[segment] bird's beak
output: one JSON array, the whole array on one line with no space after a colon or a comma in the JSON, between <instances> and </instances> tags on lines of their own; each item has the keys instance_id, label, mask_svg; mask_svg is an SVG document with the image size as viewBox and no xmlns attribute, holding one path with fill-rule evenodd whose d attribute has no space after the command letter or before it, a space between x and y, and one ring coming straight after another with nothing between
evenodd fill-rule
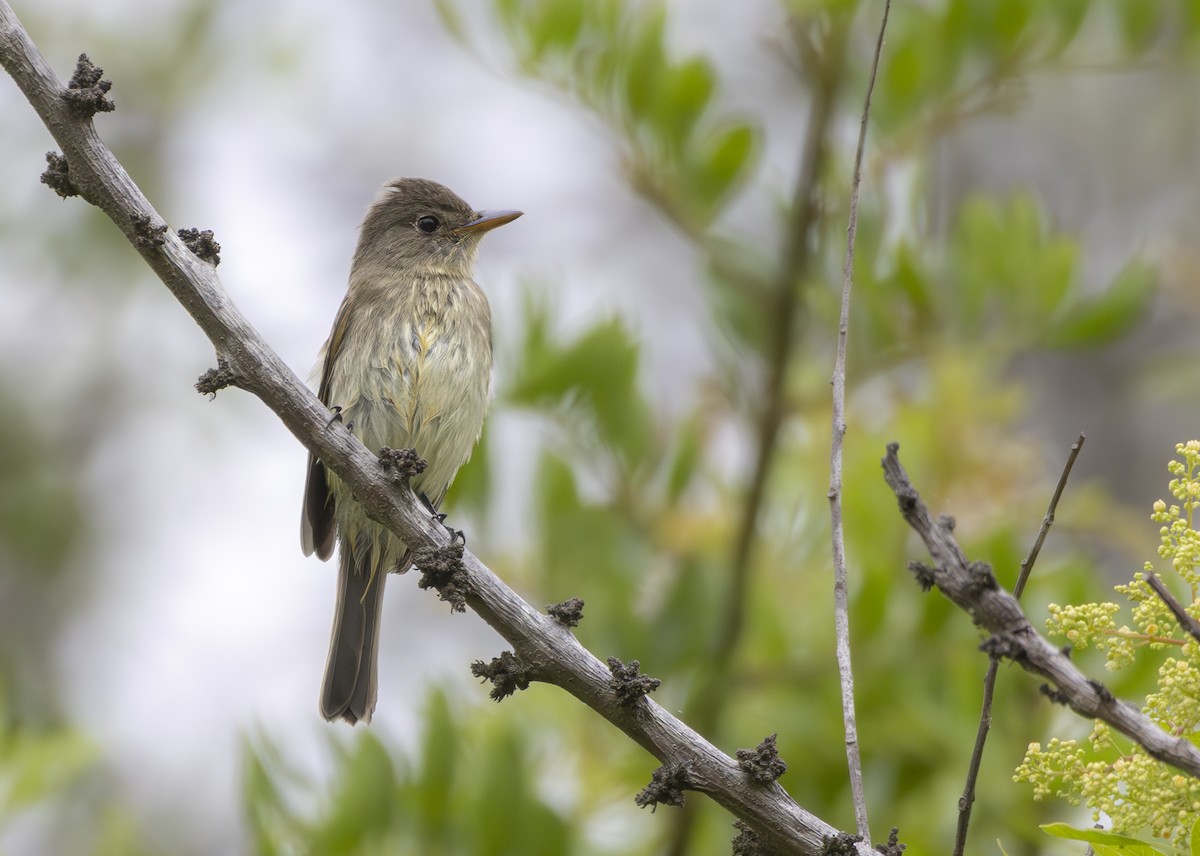
<instances>
[{"instance_id":1,"label":"bird's beak","mask_svg":"<svg viewBox=\"0 0 1200 856\"><path fill-rule=\"evenodd\" d=\"M522 216L523 212L510 210L502 211L485 211L479 212L476 218L453 231L457 234L483 233L508 223Z\"/></svg>"}]
</instances>

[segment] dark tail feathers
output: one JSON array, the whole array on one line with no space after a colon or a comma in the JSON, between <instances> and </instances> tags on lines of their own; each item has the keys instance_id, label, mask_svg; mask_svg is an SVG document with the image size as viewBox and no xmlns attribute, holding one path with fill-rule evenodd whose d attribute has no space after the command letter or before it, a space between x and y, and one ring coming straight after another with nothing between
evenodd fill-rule
<instances>
[{"instance_id":1,"label":"dark tail feathers","mask_svg":"<svg viewBox=\"0 0 1200 856\"><path fill-rule=\"evenodd\" d=\"M373 562L372 549L360 541L356 551L343 539L340 548L337 604L321 699L321 712L327 720L343 719L353 725L359 721L369 723L376 703L377 691L377 658L383 589L387 573L380 568L371 579Z\"/></svg>"}]
</instances>

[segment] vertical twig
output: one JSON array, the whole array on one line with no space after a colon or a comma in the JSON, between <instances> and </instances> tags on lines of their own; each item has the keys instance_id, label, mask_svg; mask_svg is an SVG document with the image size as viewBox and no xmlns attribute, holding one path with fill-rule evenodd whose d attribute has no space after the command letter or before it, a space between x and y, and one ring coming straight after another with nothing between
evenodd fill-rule
<instances>
[{"instance_id":1,"label":"vertical twig","mask_svg":"<svg viewBox=\"0 0 1200 856\"><path fill-rule=\"evenodd\" d=\"M1026 559L1022 562L1018 578L1012 593L1017 599L1021 597L1034 563L1039 555L1050 527L1053 523L1055 512L1074 464L1086 439L1082 432L1072 446L1036 539Z\"/></svg>"},{"instance_id":2,"label":"vertical twig","mask_svg":"<svg viewBox=\"0 0 1200 856\"><path fill-rule=\"evenodd\" d=\"M744 637L748 596L751 586L759 519L766 503L769 478L777 459L779 434L788 414L787 376L799 343L795 332L803 304L801 286L811 262L812 233L821 215L818 192L842 79L844 51L849 27L839 22L830 31L823 54L808 54L805 67L813 82L812 99L778 270L771 288L767 317L769 333L763 409L758 413L755 462L739 517L731 557L728 585L712 642L712 650L703 681L688 706L688 720L699 732L715 737L729 697L727 686L734 659ZM666 855L681 856L691 852L691 840L695 825L695 813L690 802L678 815Z\"/></svg>"},{"instance_id":3,"label":"vertical twig","mask_svg":"<svg viewBox=\"0 0 1200 856\"><path fill-rule=\"evenodd\" d=\"M835 364L832 380L833 402L830 485L828 495L831 513L834 574L836 653L840 677L847 761L858 834L870 845L870 836L854 706L854 689L849 636L848 578L845 550L842 505L842 461L845 430L845 390L846 356L859 192L871 98L877 74L890 7L890 0L884 0L883 14L873 57L860 125L852 178L847 243L843 272L843 285Z\"/></svg>"},{"instance_id":4,"label":"vertical twig","mask_svg":"<svg viewBox=\"0 0 1200 856\"><path fill-rule=\"evenodd\" d=\"M985 677L981 714L975 743L969 764L965 787L958 804L959 814L953 856L963 856L975 794L975 788L991 720L991 709L998 669L998 660L992 659ZM1074 464L1086 439L1081 433L1071 449L1044 517L1037 537L1028 555L1021 565L1019 575L1012 594L1019 600L1050 527L1053 523L1056 509Z\"/></svg>"}]
</instances>

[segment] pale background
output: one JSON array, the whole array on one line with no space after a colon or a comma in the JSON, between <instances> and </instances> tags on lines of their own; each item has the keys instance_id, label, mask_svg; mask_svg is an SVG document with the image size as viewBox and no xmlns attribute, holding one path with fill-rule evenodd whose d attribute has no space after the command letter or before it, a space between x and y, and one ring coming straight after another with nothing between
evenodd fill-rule
<instances>
[{"instance_id":1,"label":"pale background","mask_svg":"<svg viewBox=\"0 0 1200 856\"><path fill-rule=\"evenodd\" d=\"M328 764L328 743L346 729L321 722L316 703L332 611L334 569L299 553L298 521L305 452L264 407L237 389L206 400L191 385L215 361L210 345L99 213L77 200L61 201L36 181L53 141L6 76L0 89L0 383L33 419L61 468L83 477L83 539L70 572L31 601L0 554L0 619L13 670L32 671L67 719L85 724L144 812L207 854L237 849L239 745L244 735L262 728L317 774ZM382 180L394 175L424 176L446 183L478 208L522 208L525 217L486 238L479 273L497 317L498 376L524 281L554 295L561 330L612 310L628 315L643 338L653 396L671 404L706 362L706 319L688 283L697 274L682 241L621 182L619 156L602 126L509 72L501 53L474 57L445 34L430 4L299 0L202 4L17 0L15 9L64 81L83 50L113 79L117 113L97 116L97 126L170 224L213 229L222 247L220 277L241 309L296 372L307 377L340 300L359 219ZM1009 113L968 124L937 152L938 207L978 187L1037 187L1059 226L1080 230L1087 242L1089 272L1107 278L1139 247L1167 266L1166 287L1195 294L1200 124L1192 85L1155 70L1119 80L1085 71L1039 77ZM1134 503L1154 495L1173 442L1197 434L1195 407L1160 409L1151 424L1126 419L1131 407L1156 395L1142 383L1147 362L1188 346L1197 318L1177 315L1082 368L1063 356L1043 376L1039 424L1064 450L1080 429L1090 436L1082 467ZM676 2L673 31L681 46L710 53L726 79L725 100L769 129L763 180L789 188L804 114L790 70L760 60L781 12L771 3ZM466 663L498 653L498 640L474 615L455 616L408 578L391 580L384 618L378 716L372 726L404 742L416 724L411 702L432 675L471 687ZM498 413L491 429L505 455L504 517L469 535L480 555L522 548L522 450L537 442L536 425L515 414ZM189 54L185 12L211 7L215 35ZM32 814L0 840L18 853L52 818ZM771 211L745 204L738 223L771 223ZM419 648L425 666L403 655Z\"/></svg>"}]
</instances>

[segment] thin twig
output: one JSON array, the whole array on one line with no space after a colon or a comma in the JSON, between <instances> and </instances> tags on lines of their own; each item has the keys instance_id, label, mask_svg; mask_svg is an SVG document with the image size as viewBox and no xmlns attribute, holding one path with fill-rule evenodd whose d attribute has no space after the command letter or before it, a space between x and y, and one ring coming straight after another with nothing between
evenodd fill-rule
<instances>
[{"instance_id":1,"label":"thin twig","mask_svg":"<svg viewBox=\"0 0 1200 856\"><path fill-rule=\"evenodd\" d=\"M969 765L965 786L958 804L959 814L953 856L963 856L975 795L975 790L983 754L991 723L991 710L998 671L999 661L992 658L985 677L982 708L975 742ZM1019 600L1050 528L1054 521L1056 509L1072 469L1086 438L1082 432L1071 448L1034 543L1027 557L1021 564L1018 578L1014 587L1013 596Z\"/></svg>"},{"instance_id":2,"label":"thin twig","mask_svg":"<svg viewBox=\"0 0 1200 856\"><path fill-rule=\"evenodd\" d=\"M759 520L766 501L768 483L776 461L779 434L788 412L788 373L798 341L795 331L802 304L800 288L811 259L811 233L820 213L817 194L826 154L826 140L833 122L841 79L847 27L839 22L829 33L824 54L814 58L809 68L813 85L811 106L792 197L785 242L776 276L771 283L765 316L770 334L764 404L758 418L754 468L740 513L731 557L728 585L703 682L687 709L689 719L703 733L716 735L727 702L730 669L743 637ZM691 839L695 824L694 810L686 806L678 816L666 856L684 856L692 851Z\"/></svg>"},{"instance_id":3,"label":"thin twig","mask_svg":"<svg viewBox=\"0 0 1200 856\"><path fill-rule=\"evenodd\" d=\"M846 358L860 185L871 101L884 41L891 0L885 0L861 117L852 178L846 251L843 272L843 284L835 363L832 381L833 394L830 484L828 493L832 526L832 553L834 577L836 656L839 670L847 763L858 836L870 844L870 833L857 732L849 628L848 575L845 547L842 500L842 479L844 436L846 431L845 406Z\"/></svg>"},{"instance_id":4,"label":"thin twig","mask_svg":"<svg viewBox=\"0 0 1200 856\"><path fill-rule=\"evenodd\" d=\"M1170 610L1180 624L1181 628L1195 639L1200 642L1200 622L1188 613L1185 608L1170 592L1156 574L1150 572L1146 572L1142 575L1147 583Z\"/></svg>"},{"instance_id":5,"label":"thin twig","mask_svg":"<svg viewBox=\"0 0 1200 856\"><path fill-rule=\"evenodd\" d=\"M63 86L18 21L7 0L0 0L0 61L57 141L67 162L71 185L108 215L214 344L220 365L210 380L239 386L257 396L297 438L347 484L368 514L389 528L414 550L445 548L451 541L450 534L433 520L411 490L399 490L380 463L328 410L267 344L232 302L211 265L194 254L163 220L99 136L91 122L70 114ZM766 787L753 783L739 765L691 728L647 697L626 705L614 696L611 669L585 649L563 625L532 607L466 549L461 558L466 603L511 644L516 658L530 667L529 678L561 687L609 721L666 765L686 768L689 785L712 798L747 824L772 852L807 856L821 851L822 843L839 831L795 803L777 783ZM856 851L864 856L870 851L860 845Z\"/></svg>"},{"instance_id":6,"label":"thin twig","mask_svg":"<svg viewBox=\"0 0 1200 856\"><path fill-rule=\"evenodd\" d=\"M1056 510L1076 460L1086 440L1085 435L1081 433L1071 448L1068 458L1065 463L1035 542L1028 555L1021 565L1019 575L1014 587L1013 594L1019 601L1033 566L1039 555L1050 527L1053 523Z\"/></svg>"}]
</instances>

